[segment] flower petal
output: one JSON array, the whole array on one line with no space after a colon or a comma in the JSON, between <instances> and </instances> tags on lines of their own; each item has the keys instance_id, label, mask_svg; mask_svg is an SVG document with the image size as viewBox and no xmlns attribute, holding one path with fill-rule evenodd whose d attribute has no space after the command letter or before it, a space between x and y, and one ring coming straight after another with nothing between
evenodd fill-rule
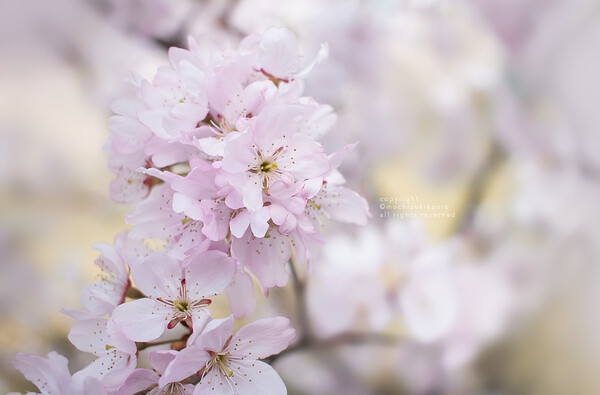
<instances>
[{"instance_id":1,"label":"flower petal","mask_svg":"<svg viewBox=\"0 0 600 395\"><path fill-rule=\"evenodd\" d=\"M158 384L159 375L151 369L138 368L132 372L119 389L116 395L125 395L134 394L146 390L152 386Z\"/></svg>"},{"instance_id":2,"label":"flower petal","mask_svg":"<svg viewBox=\"0 0 600 395\"><path fill-rule=\"evenodd\" d=\"M277 354L288 347L291 341L296 337L296 333L294 329L290 327L290 320L284 317L274 317L272 318L260 319L240 328L230 343L230 351L232 355L238 356L249 359L262 359L274 354Z\"/></svg>"},{"instance_id":3,"label":"flower petal","mask_svg":"<svg viewBox=\"0 0 600 395\"><path fill-rule=\"evenodd\" d=\"M232 377L226 377L222 374L220 369L213 369L197 386L194 394L202 394L213 393L224 394L249 395L263 394L276 395L285 395L287 391L284 383L276 371L269 365L260 361L255 361L237 360L230 363L229 367L234 373Z\"/></svg>"},{"instance_id":4,"label":"flower petal","mask_svg":"<svg viewBox=\"0 0 600 395\"><path fill-rule=\"evenodd\" d=\"M171 314L173 310L168 306L155 300L147 298L137 300L122 304L115 309L113 313L112 318L119 329L128 339L140 342L150 341L156 339L162 335L166 329Z\"/></svg>"},{"instance_id":5,"label":"flower petal","mask_svg":"<svg viewBox=\"0 0 600 395\"><path fill-rule=\"evenodd\" d=\"M242 237L250 224L251 215L248 210L241 210L235 217L231 219L230 224L230 228L232 235L238 238Z\"/></svg>"},{"instance_id":6,"label":"flower petal","mask_svg":"<svg viewBox=\"0 0 600 395\"><path fill-rule=\"evenodd\" d=\"M160 298L173 299L178 296L178 290L181 284L182 274L182 270L178 261L164 253L160 252L156 252L131 268L131 274L135 284L141 291L151 298Z\"/></svg>"},{"instance_id":7,"label":"flower petal","mask_svg":"<svg viewBox=\"0 0 600 395\"><path fill-rule=\"evenodd\" d=\"M277 229L271 228L269 231L269 237L261 238L256 238L249 230L241 239L234 238L232 242L232 256L245 265L256 276L260 283L265 288L270 288L276 286L283 286L287 283L289 275L286 269L286 264L291 255L291 246L288 238L280 234Z\"/></svg>"},{"instance_id":8,"label":"flower petal","mask_svg":"<svg viewBox=\"0 0 600 395\"><path fill-rule=\"evenodd\" d=\"M236 264L234 260L226 254L220 251L211 250L195 256L185 269L185 278L189 297L195 300L198 300L222 293L231 282L235 273L236 268Z\"/></svg>"},{"instance_id":9,"label":"flower petal","mask_svg":"<svg viewBox=\"0 0 600 395\"><path fill-rule=\"evenodd\" d=\"M225 291L228 298L230 310L236 318L249 317L254 312L256 305L254 294L254 284L249 274L244 271L243 267L239 266L233 281L232 282Z\"/></svg>"},{"instance_id":10,"label":"flower petal","mask_svg":"<svg viewBox=\"0 0 600 395\"><path fill-rule=\"evenodd\" d=\"M197 384L193 394L198 395L210 394L213 395L232 395L239 394L237 386L234 391L234 385L230 379L222 373L220 369L213 368L204 375L201 381ZM260 391L256 394L262 393Z\"/></svg>"},{"instance_id":11,"label":"flower petal","mask_svg":"<svg viewBox=\"0 0 600 395\"><path fill-rule=\"evenodd\" d=\"M82 351L92 353L95 355L101 355L106 353L106 346L111 344L108 335L106 331L107 319L103 318L99 318L93 319L79 321L73 325L68 335L69 341L78 349Z\"/></svg>"},{"instance_id":12,"label":"flower petal","mask_svg":"<svg viewBox=\"0 0 600 395\"><path fill-rule=\"evenodd\" d=\"M223 155L222 168L227 172L233 174L243 172L249 169L248 165L252 166L258 164L258 158L254 149L252 149L253 143L252 135L248 132L244 132L233 136L227 140Z\"/></svg>"},{"instance_id":13,"label":"flower petal","mask_svg":"<svg viewBox=\"0 0 600 395\"><path fill-rule=\"evenodd\" d=\"M252 214L250 223L251 229L255 237L260 237L260 238L264 237L269 227L268 221L270 218L270 212L268 207L261 207L259 210Z\"/></svg>"},{"instance_id":14,"label":"flower petal","mask_svg":"<svg viewBox=\"0 0 600 395\"><path fill-rule=\"evenodd\" d=\"M71 380L71 375L68 368L68 360L63 356L55 352L50 352L46 358L34 355L30 355L22 353L17 354L13 363L16 369L20 371L25 377L28 380L35 384L42 392L52 394L59 394L64 393Z\"/></svg>"},{"instance_id":15,"label":"flower petal","mask_svg":"<svg viewBox=\"0 0 600 395\"><path fill-rule=\"evenodd\" d=\"M296 37L292 31L286 28L278 27L267 29L263 34L259 46L259 59L262 69L271 75L279 78L286 79L299 69L300 59L298 45Z\"/></svg>"},{"instance_id":16,"label":"flower petal","mask_svg":"<svg viewBox=\"0 0 600 395\"><path fill-rule=\"evenodd\" d=\"M167 367L172 360L177 356L178 352L173 350L157 350L150 353L150 363L153 369L160 373L164 373Z\"/></svg>"},{"instance_id":17,"label":"flower petal","mask_svg":"<svg viewBox=\"0 0 600 395\"><path fill-rule=\"evenodd\" d=\"M159 380L159 385L162 387L169 383L180 381L194 374L205 366L210 357L208 352L199 346L191 345L180 351L174 359L170 362L162 376Z\"/></svg>"}]
</instances>

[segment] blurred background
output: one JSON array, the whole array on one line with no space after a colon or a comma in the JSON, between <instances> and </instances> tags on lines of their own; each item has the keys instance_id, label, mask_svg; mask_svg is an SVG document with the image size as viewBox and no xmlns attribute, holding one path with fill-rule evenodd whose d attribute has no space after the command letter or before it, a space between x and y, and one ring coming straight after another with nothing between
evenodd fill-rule
<instances>
[{"instance_id":1,"label":"blurred background","mask_svg":"<svg viewBox=\"0 0 600 395\"><path fill-rule=\"evenodd\" d=\"M330 227L307 282L305 301L311 326L325 338L350 330L383 333L403 341L345 345L324 342L327 348L289 353L274 363L292 394L600 394L600 209L600 72L600 3L596 0L57 0L0 0L0 392L31 389L10 363L16 351L44 354L53 349L70 358L74 370L82 364L65 338L72 321L57 311L64 306L79 306L79 291L95 275L93 242L110 242L125 227L124 216L134 208L113 203L107 195L111 174L102 148L107 139L111 100L120 97L132 69L150 79L157 66L167 63L167 47L185 46L187 35L206 35L221 45L235 45L244 34L260 33L270 26L287 26L296 33L306 58L311 59L323 41L329 43L330 55L306 80L306 94L334 106L339 115L337 126L323 141L329 152L353 141L361 143L341 169L350 184L368 198L372 218L367 228ZM292 291L285 288L262 300L257 315L294 315Z\"/></svg>"}]
</instances>

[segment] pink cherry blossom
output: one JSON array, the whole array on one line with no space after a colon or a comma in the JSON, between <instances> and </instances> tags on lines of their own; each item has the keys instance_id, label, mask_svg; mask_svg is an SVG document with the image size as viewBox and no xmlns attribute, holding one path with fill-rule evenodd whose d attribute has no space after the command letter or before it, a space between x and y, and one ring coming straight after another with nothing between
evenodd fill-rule
<instances>
[{"instance_id":1,"label":"pink cherry blossom","mask_svg":"<svg viewBox=\"0 0 600 395\"><path fill-rule=\"evenodd\" d=\"M365 228L360 230L355 240L344 235L332 234L328 239L322 250L322 255L314 266L307 289L307 304L317 336L327 337L341 333L355 327L358 321L370 329L381 330L392 318L392 308L388 300L390 291L380 282L387 257L386 248L390 241L383 233L374 228Z\"/></svg>"},{"instance_id":2,"label":"pink cherry blossom","mask_svg":"<svg viewBox=\"0 0 600 395\"><path fill-rule=\"evenodd\" d=\"M181 25L186 23L186 17L190 12L194 12L194 6L193 2L185 1L175 3L164 0L108 0L111 21L118 26L128 31L134 31L139 34L166 39L172 38L181 29Z\"/></svg>"},{"instance_id":3,"label":"pink cherry blossom","mask_svg":"<svg viewBox=\"0 0 600 395\"><path fill-rule=\"evenodd\" d=\"M183 320L190 328L201 328L211 315L206 308L212 302L209 298L223 292L233 279L236 268L235 262L221 251L207 251L192 258L184 268L178 261L161 252L155 253L131 268L131 272L134 283L147 297L120 305L114 311L112 317L118 327L128 339L141 342L154 340L163 334L167 328L171 329Z\"/></svg>"},{"instance_id":4,"label":"pink cherry blossom","mask_svg":"<svg viewBox=\"0 0 600 395\"><path fill-rule=\"evenodd\" d=\"M267 191L274 182L279 180L289 185L297 181L301 181L323 175L329 170L329 164L321 146L305 134L297 133L298 123L303 111L302 106L286 106L274 105L266 108L255 118L250 130L237 135L228 140L225 147L222 166L223 170L230 174L228 178L229 182L243 197L244 205L251 211L258 211L263 205L263 190Z\"/></svg>"},{"instance_id":5,"label":"pink cherry blossom","mask_svg":"<svg viewBox=\"0 0 600 395\"><path fill-rule=\"evenodd\" d=\"M135 263L146 257L149 253L148 248L141 242L129 238L127 233L123 233L117 236L114 245L103 243L95 243L95 248L103 254L94 262L101 270L99 281L88 285L83 289L81 298L85 311L81 312L73 310L62 310L67 314L79 319L87 319L99 317L107 313L111 313L116 306L124 302L126 293L130 286L128 263Z\"/></svg>"},{"instance_id":6,"label":"pink cherry blossom","mask_svg":"<svg viewBox=\"0 0 600 395\"><path fill-rule=\"evenodd\" d=\"M328 156L319 139L330 131L338 118L332 107L303 96L304 78L328 53L325 44L311 63L303 61L295 35L286 28L272 28L261 34L249 35L236 47L218 48L203 38L188 40L189 49L170 48L168 65L162 67L148 80L134 73L127 97L114 102L110 125L111 133L105 148L109 155L109 168L116 176L110 186L111 197L116 201L137 204L126 220L134 228L116 238L114 245L98 243L100 280L85 287L82 293L83 311L64 311L77 319L68 336L78 350L94 355L95 360L71 376L65 359L53 353L47 359L19 355L16 367L41 386L42 393L72 394L193 393L286 394L284 382L270 365L260 361L285 349L296 336L287 318L280 317L257 320L234 333L234 318L251 317L256 307L254 279L267 295L269 288L287 285L289 261L309 265L312 246L323 242L322 224L326 218L364 225L369 215L365 199L343 185L345 181L337 169L353 145ZM214 321L209 306L214 296L226 295L232 316ZM170 343L173 350L150 351L150 370L138 361L138 350ZM167 331L178 327L186 332L180 339L158 339Z\"/></svg>"},{"instance_id":7,"label":"pink cherry blossom","mask_svg":"<svg viewBox=\"0 0 600 395\"><path fill-rule=\"evenodd\" d=\"M227 288L225 292L228 298L230 310L235 318L249 317L254 312L256 304L254 293L254 284L251 277L245 270L243 264L238 264L236 273L231 283Z\"/></svg>"},{"instance_id":8,"label":"pink cherry blossom","mask_svg":"<svg viewBox=\"0 0 600 395\"><path fill-rule=\"evenodd\" d=\"M283 28L270 28L263 33L259 45L259 60L262 70L270 75L287 81L300 66L300 59L298 45L296 37L289 29Z\"/></svg>"},{"instance_id":9,"label":"pink cherry blossom","mask_svg":"<svg viewBox=\"0 0 600 395\"><path fill-rule=\"evenodd\" d=\"M206 251L211 243L202 234L203 224L173 210L173 191L166 185L162 185L155 188L147 199L138 206L134 214L127 217L127 221L135 226L130 233L131 238L138 240L151 239L157 239L165 242L165 250L168 255L181 260L195 253Z\"/></svg>"},{"instance_id":10,"label":"pink cherry blossom","mask_svg":"<svg viewBox=\"0 0 600 395\"><path fill-rule=\"evenodd\" d=\"M260 360L286 349L295 336L295 330L289 327L289 320L282 317L269 318L258 320L241 328L233 335L234 319L230 317L211 321L193 343L179 353L168 366L158 383L182 380L196 373L201 378L193 394L211 393L215 391L222 394L256 394L260 393L277 394L286 394L286 389L284 383L272 367Z\"/></svg>"},{"instance_id":11,"label":"pink cherry blossom","mask_svg":"<svg viewBox=\"0 0 600 395\"><path fill-rule=\"evenodd\" d=\"M267 75L275 78L284 82L288 82L295 77L301 77L307 74L319 63L328 56L328 45L322 44L321 48L315 59L301 70L301 59L298 44L295 34L290 29L279 27L274 27L266 30L262 35L258 47L258 58L261 71Z\"/></svg>"},{"instance_id":12,"label":"pink cherry blossom","mask_svg":"<svg viewBox=\"0 0 600 395\"><path fill-rule=\"evenodd\" d=\"M365 225L370 216L368 204L364 198L354 191L343 186L345 179L337 169L346 157L355 147L357 143L348 145L341 150L329 156L330 168L323 178L316 177L306 182L303 191L299 194L307 199L306 212L307 217L310 218L314 225L322 225L325 219L329 220L332 219L344 222Z\"/></svg>"},{"instance_id":13,"label":"pink cherry blossom","mask_svg":"<svg viewBox=\"0 0 600 395\"><path fill-rule=\"evenodd\" d=\"M400 302L407 327L411 336L422 342L433 342L448 334L455 324L457 319L458 309L457 293L453 283L453 274L450 261L452 246L441 246L424 251L415 258L408 266L408 281L400 295Z\"/></svg>"},{"instance_id":14,"label":"pink cherry blossom","mask_svg":"<svg viewBox=\"0 0 600 395\"><path fill-rule=\"evenodd\" d=\"M286 269L286 265L292 255L293 240L291 236L281 234L276 227L272 227L267 231L268 237L260 238L255 237L249 229L241 238L234 238L232 241L231 250L232 256L245 265L256 277L262 286L266 289L277 286L281 287L286 285L288 280L289 275Z\"/></svg>"},{"instance_id":15,"label":"pink cherry blossom","mask_svg":"<svg viewBox=\"0 0 600 395\"><path fill-rule=\"evenodd\" d=\"M252 35L243 40L237 49L218 50L193 39L189 40L190 50L172 48L169 53L171 64L160 69L152 81L136 79L133 85L138 90L133 99L120 101L115 108L119 115L113 119L113 160L119 161L120 155L130 161L116 169L119 176L115 182L124 191L136 187L130 196L143 197L149 195L127 220L135 226L130 235L136 239L160 239L166 242L165 252L176 259L188 259L211 248L211 244L224 242L232 247L221 249L238 259L243 268L257 277L264 288L284 285L287 281L286 264L292 253L309 263L309 245L321 242L318 225L325 218L363 224L368 216L366 202L356 193L342 186L343 179L336 170L351 146L328 157L317 140L333 127L336 117L332 108L302 95L303 85L300 81L327 53L324 48L314 61L302 69L297 40L293 33L286 28L273 28L260 35ZM190 167L179 175L167 167L179 164ZM274 243L281 246L269 251Z\"/></svg>"},{"instance_id":16,"label":"pink cherry blossom","mask_svg":"<svg viewBox=\"0 0 600 395\"><path fill-rule=\"evenodd\" d=\"M203 225L201 231L207 238L213 241L217 241L225 239L229 230L229 222L231 214L231 210L225 203L225 198L216 184L216 178L218 175L218 170L203 160L197 160L193 158L190 163L193 168L186 177L181 177L173 180L171 186L174 190L172 207L175 212L184 214L191 219L201 221Z\"/></svg>"},{"instance_id":17,"label":"pink cherry blossom","mask_svg":"<svg viewBox=\"0 0 600 395\"><path fill-rule=\"evenodd\" d=\"M150 353L150 365L154 369L138 368L129 375L123 384L119 389L117 395L127 395L137 393L143 391L148 391L147 394L156 395L168 393L173 394L193 394L194 388L193 384L184 384L177 382L170 382L159 385L159 379L164 374L167 367L172 360L177 356L178 352L171 350L157 350Z\"/></svg>"},{"instance_id":18,"label":"pink cherry blossom","mask_svg":"<svg viewBox=\"0 0 600 395\"><path fill-rule=\"evenodd\" d=\"M22 372L26 379L35 384L39 389L41 394L48 395L58 395L65 394L82 395L87 394L102 395L107 393L102 387L98 379L91 377L81 377L77 381L72 377L68 367L68 360L63 356L53 351L48 354L47 358L21 353L16 355L14 363L15 368Z\"/></svg>"},{"instance_id":19,"label":"pink cherry blossom","mask_svg":"<svg viewBox=\"0 0 600 395\"><path fill-rule=\"evenodd\" d=\"M104 318L97 318L77 322L70 331L68 338L79 350L94 354L98 358L76 374L72 378L87 377L93 377L100 380L106 389L117 389L134 369L137 361L137 349L135 343L127 339L118 330L112 321Z\"/></svg>"},{"instance_id":20,"label":"pink cherry blossom","mask_svg":"<svg viewBox=\"0 0 600 395\"><path fill-rule=\"evenodd\" d=\"M128 203L140 200L147 196L152 186L152 178L136 170L141 167L148 167L150 163L147 155L142 152L137 152L132 154L113 154L109 161L109 168L116 174L116 178L110 183L110 190L111 198L117 202Z\"/></svg>"},{"instance_id":21,"label":"pink cherry blossom","mask_svg":"<svg viewBox=\"0 0 600 395\"><path fill-rule=\"evenodd\" d=\"M126 203L142 199L148 195L151 185L151 178L135 170L140 167L148 167L151 163L151 158L144 151L145 145L152 136L152 131L139 120L137 113L143 108L143 104L134 97L135 93L131 93L132 97L115 101L112 106L113 111L117 114L110 118L109 125L112 132L105 148L110 154L109 167L116 175L116 179L112 181L110 186L111 198L117 201ZM131 88L139 91L141 84L141 78L139 77L131 81Z\"/></svg>"},{"instance_id":22,"label":"pink cherry blossom","mask_svg":"<svg viewBox=\"0 0 600 395\"><path fill-rule=\"evenodd\" d=\"M164 67L159 69L157 74L151 83L144 80L141 85L141 96L146 106L145 110L139 112L139 117L142 123L152 130L158 137L169 140L176 140L183 134L193 131L198 123L204 119L208 112L208 104L205 91L201 85L206 75L202 70L188 61L183 60L179 62L173 62L172 67Z\"/></svg>"}]
</instances>

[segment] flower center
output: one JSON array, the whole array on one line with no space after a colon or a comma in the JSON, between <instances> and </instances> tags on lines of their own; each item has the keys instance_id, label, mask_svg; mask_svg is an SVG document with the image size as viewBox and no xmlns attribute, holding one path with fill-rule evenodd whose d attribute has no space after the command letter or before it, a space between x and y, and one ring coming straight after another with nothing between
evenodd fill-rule
<instances>
[{"instance_id":1,"label":"flower center","mask_svg":"<svg viewBox=\"0 0 600 395\"><path fill-rule=\"evenodd\" d=\"M218 367L229 377L232 377L234 373L232 370L227 367L227 354L218 354L215 358L215 362Z\"/></svg>"},{"instance_id":2,"label":"flower center","mask_svg":"<svg viewBox=\"0 0 600 395\"><path fill-rule=\"evenodd\" d=\"M306 201L312 205L312 206L318 210L319 210L323 207L321 205L316 203L314 200L310 199L309 199Z\"/></svg>"},{"instance_id":3,"label":"flower center","mask_svg":"<svg viewBox=\"0 0 600 395\"><path fill-rule=\"evenodd\" d=\"M180 311L183 312L187 311L189 307L189 303L186 301L175 300L173 303L173 307L174 307Z\"/></svg>"},{"instance_id":4,"label":"flower center","mask_svg":"<svg viewBox=\"0 0 600 395\"><path fill-rule=\"evenodd\" d=\"M159 394L172 395L183 395L187 393L185 389L181 383L170 383L164 388L159 392Z\"/></svg>"},{"instance_id":5,"label":"flower center","mask_svg":"<svg viewBox=\"0 0 600 395\"><path fill-rule=\"evenodd\" d=\"M264 173L267 173L271 171L271 170L275 170L279 168L278 167L276 163L272 162L265 161L260 164L260 171Z\"/></svg>"}]
</instances>

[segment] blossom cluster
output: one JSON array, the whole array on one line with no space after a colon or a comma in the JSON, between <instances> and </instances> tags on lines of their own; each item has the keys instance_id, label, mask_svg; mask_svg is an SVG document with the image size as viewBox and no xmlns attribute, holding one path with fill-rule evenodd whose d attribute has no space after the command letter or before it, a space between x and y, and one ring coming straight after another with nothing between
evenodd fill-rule
<instances>
[{"instance_id":1,"label":"blossom cluster","mask_svg":"<svg viewBox=\"0 0 600 395\"><path fill-rule=\"evenodd\" d=\"M367 203L359 194L344 186L344 177L336 170L355 143L328 155L318 141L337 121L332 107L303 96L303 79L328 53L324 44L312 62L303 62L294 33L284 28L272 28L260 35L249 35L234 49L222 50L206 41L189 38L189 50L170 48L170 66L160 67L152 81L134 76L131 97L115 101L110 125L112 132L107 145L110 169L117 175L110 188L113 200L137 204L135 212L126 219L133 229L117 236L114 244L98 244L100 280L83 288L82 297L83 311L63 310L77 320L68 338L80 350L98 357L89 365L71 376L65 358L54 352L43 358L19 353L15 366L45 394L115 393L195 393L278 394L287 392L282 380L268 364L258 361L282 351L296 338L287 317L261 318L234 332L234 318L250 317L255 310L254 277L265 293L272 287L287 285L289 260L309 264L311 247L322 242L321 229L329 219L364 225L369 215ZM232 314L227 318L214 319L209 307L214 296L226 294ZM138 365L139 351L149 348L150 370Z\"/></svg>"}]
</instances>

